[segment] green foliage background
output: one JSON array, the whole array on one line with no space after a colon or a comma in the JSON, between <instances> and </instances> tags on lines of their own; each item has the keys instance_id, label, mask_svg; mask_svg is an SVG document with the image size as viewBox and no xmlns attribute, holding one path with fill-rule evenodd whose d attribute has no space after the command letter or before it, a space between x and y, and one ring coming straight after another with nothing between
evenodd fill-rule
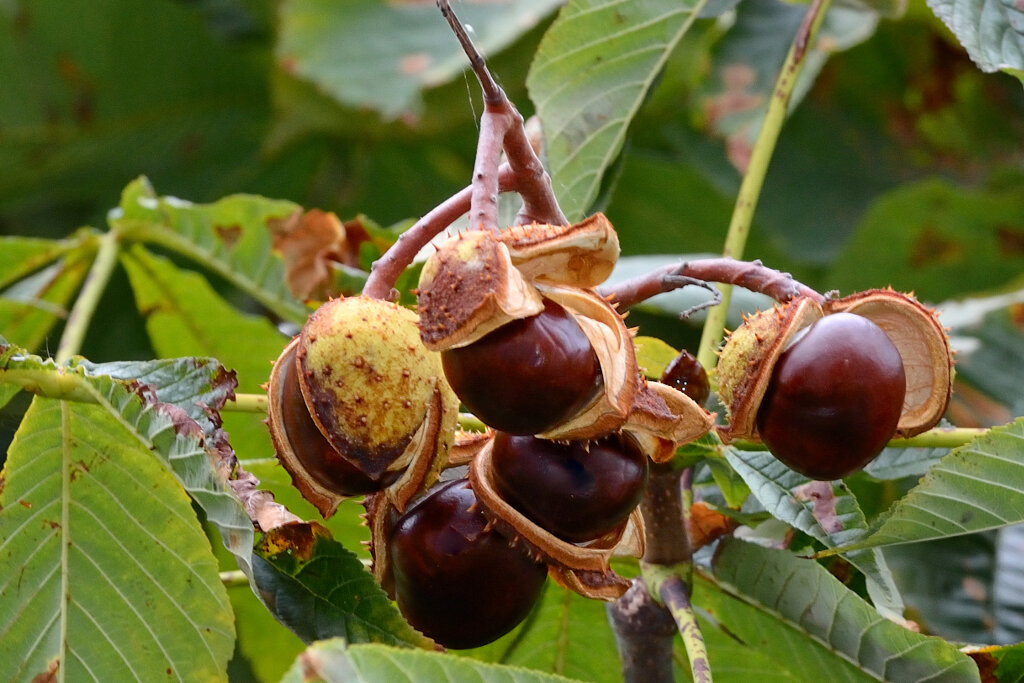
<instances>
[{"instance_id":1,"label":"green foliage background","mask_svg":"<svg viewBox=\"0 0 1024 683\"><path fill-rule=\"evenodd\" d=\"M432 3L310 0L0 0L0 234L21 237L0 242L0 336L43 356L55 352L65 318L109 227L129 237L80 352L95 362L208 355L237 371L241 391L258 392L273 359L306 310L283 289L279 271L248 282L266 238L254 237L250 261L229 262L213 240L192 254L180 246L220 220L253 226L301 207L329 209L345 219L361 214L386 227L421 215L469 182L481 106L475 83L463 75L463 58ZM952 311L945 320L965 342L952 418L960 426L1001 424L1024 413L1021 304L1024 277L1024 96L1010 56L968 43L976 61L1011 73L984 73L922 0L904 7L883 3L843 6L830 13L769 171L747 253L822 290L894 286ZM566 151L551 147L556 191L576 214L602 208L617 226L625 257L719 252L739 183L778 69L805 7L772 0L679 4L660 20L643 40L659 49L650 59L631 61L627 91L610 98L631 114L579 169ZM995 575L1024 576L1001 536L991 534L886 550L904 597L933 631L952 639L1007 643L1024 637L1011 597L964 587L999 585ZM592 121L585 91L559 101L545 77L572 85L572 65L543 62L558 57L558 33L545 37L560 2L525 0L515 3L457 3L513 101L529 116L535 103L547 120ZM617 680L616 655L599 606L550 588L543 599L536 627L470 655L593 680ZM228 588L238 639L229 671L233 680L279 680L305 646L240 585ZM300 517L315 519L275 462L258 414L228 414L225 425L245 465ZM866 515L873 518L910 485L905 470L897 477L859 475L851 484ZM695 348L699 321L683 325L654 305L629 320L677 347ZM954 598L937 605L937 587L914 554L924 548L965 567ZM327 527L346 548L360 553L359 505L347 503ZM0 387L0 442L5 448L29 406ZM759 676L791 681L763 651L755 655L711 627L708 640L743 652ZM32 408L25 420L53 437L59 420L50 408ZM631 38L594 25L576 29L604 36L597 47L615 50ZM172 197L204 203L239 193L272 198L241 197L191 211ZM214 542L224 570L235 568L235 558ZM740 611L726 590L715 598ZM583 125L578 135L595 141L594 128Z\"/></svg>"}]
</instances>

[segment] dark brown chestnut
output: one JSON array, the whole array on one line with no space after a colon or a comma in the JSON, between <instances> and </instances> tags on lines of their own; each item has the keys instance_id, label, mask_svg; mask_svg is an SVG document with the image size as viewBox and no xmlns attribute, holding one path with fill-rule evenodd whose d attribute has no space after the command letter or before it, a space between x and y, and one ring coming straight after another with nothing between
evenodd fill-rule
<instances>
[{"instance_id":1,"label":"dark brown chestnut","mask_svg":"<svg viewBox=\"0 0 1024 683\"><path fill-rule=\"evenodd\" d=\"M410 624L445 647L459 649L483 646L508 632L524 619L538 599L547 574L546 564L530 557L521 546L514 547L488 523L467 480L459 479L438 486L414 504L396 523L388 544L398 606Z\"/></svg>"},{"instance_id":2,"label":"dark brown chestnut","mask_svg":"<svg viewBox=\"0 0 1024 683\"><path fill-rule=\"evenodd\" d=\"M385 471L380 477L371 478L335 450L320 431L310 415L299 385L293 351L284 360L280 370L281 412L281 427L284 434L274 434L275 441L281 439L281 444L274 444L279 452L284 448L286 442L306 472L323 486L340 495L353 496L376 492L394 482L401 473Z\"/></svg>"},{"instance_id":3,"label":"dark brown chestnut","mask_svg":"<svg viewBox=\"0 0 1024 683\"><path fill-rule=\"evenodd\" d=\"M558 442L529 436L519 436L498 432L493 440L492 473L495 488L509 504L535 523L561 539L575 543L588 541L599 537L623 524L641 499L648 475L648 458L630 436L616 433L595 441Z\"/></svg>"},{"instance_id":4,"label":"dark brown chestnut","mask_svg":"<svg viewBox=\"0 0 1024 683\"><path fill-rule=\"evenodd\" d=\"M814 479L829 480L844 477L861 468L878 455L895 432L902 411L906 389L905 373L900 352L883 330L865 317L849 313L836 313L819 319L800 333L779 358L756 417L758 433L773 455L794 470Z\"/></svg>"},{"instance_id":5,"label":"dark brown chestnut","mask_svg":"<svg viewBox=\"0 0 1024 683\"><path fill-rule=\"evenodd\" d=\"M587 337L572 315L556 303L545 299L543 311L537 315L507 323L471 344L442 352L442 362L445 374L452 388L466 407L488 426L500 431L520 435L542 433L575 414L594 398L601 386L601 373L598 359Z\"/></svg>"},{"instance_id":6,"label":"dark brown chestnut","mask_svg":"<svg viewBox=\"0 0 1024 683\"><path fill-rule=\"evenodd\" d=\"M664 371L660 381L676 389L690 398L699 405L703 406L706 402L710 395L710 385L706 370L696 357L684 349L671 361Z\"/></svg>"}]
</instances>

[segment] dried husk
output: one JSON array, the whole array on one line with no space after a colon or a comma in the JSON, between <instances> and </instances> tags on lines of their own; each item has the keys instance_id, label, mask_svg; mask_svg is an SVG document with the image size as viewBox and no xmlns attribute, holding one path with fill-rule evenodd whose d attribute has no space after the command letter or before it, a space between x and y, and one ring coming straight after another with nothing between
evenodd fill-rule
<instances>
[{"instance_id":1,"label":"dried husk","mask_svg":"<svg viewBox=\"0 0 1024 683\"><path fill-rule=\"evenodd\" d=\"M586 407L554 428L537 436L555 440L589 439L617 430L624 424L631 410L640 382L632 336L618 312L606 301L592 290L562 287L543 287L542 293L572 314L591 344L598 358L602 376L602 390Z\"/></svg>"},{"instance_id":2,"label":"dried husk","mask_svg":"<svg viewBox=\"0 0 1024 683\"><path fill-rule=\"evenodd\" d=\"M742 325L732 332L721 352L716 370L720 397L728 412L728 425L719 431L725 442L737 438L755 439L757 410L766 391L776 362L795 334L824 315L820 306L814 299L798 298L788 303L745 317Z\"/></svg>"},{"instance_id":3,"label":"dried husk","mask_svg":"<svg viewBox=\"0 0 1024 683\"><path fill-rule=\"evenodd\" d=\"M597 213L578 223L568 226L538 224L514 226L498 235L499 241L507 246L513 263L527 280L586 288L595 287L605 281L614 268L620 251L617 235L611 224L603 214Z\"/></svg>"},{"instance_id":4,"label":"dried husk","mask_svg":"<svg viewBox=\"0 0 1024 683\"><path fill-rule=\"evenodd\" d=\"M634 436L644 450L654 462L665 462L672 458L678 445L690 442L706 433L714 425L714 416L685 394L663 383L644 380L636 394L632 408L622 428Z\"/></svg>"},{"instance_id":5,"label":"dried husk","mask_svg":"<svg viewBox=\"0 0 1024 683\"><path fill-rule=\"evenodd\" d=\"M466 231L447 240L426 262L421 273L417 292L420 336L426 348L436 351L468 345L508 322L538 314L544 309L539 292L525 280L513 263L507 246L499 241L493 233L485 231Z\"/></svg>"},{"instance_id":6,"label":"dried husk","mask_svg":"<svg viewBox=\"0 0 1024 683\"><path fill-rule=\"evenodd\" d=\"M896 437L907 438L932 428L939 422L949 403L952 391L953 357L947 335L934 310L929 310L911 296L888 288L861 292L825 303L825 313L848 312L868 318L882 329L893 342L902 357L907 386L903 409L897 428Z\"/></svg>"},{"instance_id":7,"label":"dried husk","mask_svg":"<svg viewBox=\"0 0 1024 683\"><path fill-rule=\"evenodd\" d=\"M372 479L379 479L387 472L403 472L389 488L389 495L400 510L417 491L431 484L446 463L458 417L458 400L444 379L438 354L427 351L420 342L415 313L387 302L355 297L329 301L311 315L301 334L286 346L274 367L268 389L268 421L278 457L302 495L326 517L332 515L345 496L307 474L297 453L305 444L292 444L283 427L283 375L287 364L294 364L303 400L313 423L337 454Z\"/></svg>"},{"instance_id":8,"label":"dried husk","mask_svg":"<svg viewBox=\"0 0 1024 683\"><path fill-rule=\"evenodd\" d=\"M492 475L492 461L493 439L488 439L469 464L469 480L485 512L501 533L517 542L521 542L533 553L548 562L550 575L561 583L587 597L609 600L619 597L629 585L609 567L610 557L618 555L640 556L643 552L643 519L638 507L633 511L627 521L614 530L585 544L575 544L562 540L528 519L503 499L494 486Z\"/></svg>"},{"instance_id":9,"label":"dried husk","mask_svg":"<svg viewBox=\"0 0 1024 683\"><path fill-rule=\"evenodd\" d=\"M729 424L719 430L723 440L744 439L757 441L756 416L778 359L798 333L824 315L845 312L861 315L878 325L890 338L900 353L907 379L907 389L901 416L894 437L909 437L932 428L941 418L949 402L952 389L953 360L948 338L934 311L927 309L910 295L887 289L861 292L839 299L828 300L822 306L810 298L800 298L746 318L741 326L731 334L723 350L717 367L719 394L729 413Z\"/></svg>"}]
</instances>

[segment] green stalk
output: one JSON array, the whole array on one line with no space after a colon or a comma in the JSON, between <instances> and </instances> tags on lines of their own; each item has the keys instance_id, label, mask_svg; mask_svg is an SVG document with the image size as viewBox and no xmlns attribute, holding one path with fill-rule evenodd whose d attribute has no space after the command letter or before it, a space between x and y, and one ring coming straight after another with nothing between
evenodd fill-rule
<instances>
[{"instance_id":1,"label":"green stalk","mask_svg":"<svg viewBox=\"0 0 1024 683\"><path fill-rule=\"evenodd\" d=\"M896 448L954 448L962 446L987 433L989 430L985 428L956 428L938 427L921 433L913 437L892 439L888 442L887 447ZM732 441L730 445L739 450L750 451L763 451L767 449L763 444L744 440Z\"/></svg>"},{"instance_id":2,"label":"green stalk","mask_svg":"<svg viewBox=\"0 0 1024 683\"><path fill-rule=\"evenodd\" d=\"M267 394L249 394L244 393L235 395L234 399L228 400L223 407L224 412L265 413L267 413L268 399Z\"/></svg>"},{"instance_id":3,"label":"green stalk","mask_svg":"<svg viewBox=\"0 0 1024 683\"><path fill-rule=\"evenodd\" d=\"M86 333L100 300L113 272L120 249L119 235L114 231L109 231L99 236L99 246L96 257L88 274L80 294L70 313L59 343L55 359L58 364L64 363L79 352Z\"/></svg>"},{"instance_id":4,"label":"green stalk","mask_svg":"<svg viewBox=\"0 0 1024 683\"><path fill-rule=\"evenodd\" d=\"M807 49L818 32L831 0L813 0L790 49L774 87L766 114L739 191L723 248L723 256L741 260L767 171L788 112L790 100L807 55ZM723 337L732 291L732 285L720 285L722 300L718 305L710 309L703 329L697 356L703 367L710 369L717 363L716 350Z\"/></svg>"}]
</instances>

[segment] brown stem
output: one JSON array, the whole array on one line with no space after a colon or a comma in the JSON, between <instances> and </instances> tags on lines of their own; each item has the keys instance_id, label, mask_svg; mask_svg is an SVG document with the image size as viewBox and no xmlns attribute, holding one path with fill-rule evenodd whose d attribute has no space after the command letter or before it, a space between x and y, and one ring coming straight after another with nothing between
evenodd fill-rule
<instances>
[{"instance_id":1,"label":"brown stem","mask_svg":"<svg viewBox=\"0 0 1024 683\"><path fill-rule=\"evenodd\" d=\"M681 481L681 470L673 469L670 463L652 464L647 488L640 504L645 524L645 551L642 560L646 564L675 565L689 561L691 557L690 545L684 521L684 505Z\"/></svg>"},{"instance_id":2,"label":"brown stem","mask_svg":"<svg viewBox=\"0 0 1024 683\"><path fill-rule=\"evenodd\" d=\"M674 682L673 667L673 647L676 630L676 624L669 612L652 598L642 578L637 578L622 597L606 606L606 611L616 637L623 671L623 678L626 683L670 683Z\"/></svg>"},{"instance_id":3,"label":"brown stem","mask_svg":"<svg viewBox=\"0 0 1024 683\"><path fill-rule=\"evenodd\" d=\"M476 165L474 172L474 185L486 183L490 177L490 163L495 165L494 148L499 145L503 148L508 162L516 177L516 186L525 204L517 217L517 223L537 222L564 225L568 223L555 198L550 179L527 136L523 124L523 118L502 89L496 84L482 57L446 0L437 0L437 4L459 41L481 85L484 97L485 111L482 118ZM493 194L493 185L480 188L479 211L489 211L490 198ZM475 221L479 218L476 200L472 214ZM492 215L486 212L483 217L490 221ZM492 229L489 223L483 222L488 229Z\"/></svg>"},{"instance_id":4,"label":"brown stem","mask_svg":"<svg viewBox=\"0 0 1024 683\"><path fill-rule=\"evenodd\" d=\"M473 186L468 186L440 204L421 218L392 245L372 266L370 275L363 289L363 295L367 297L392 301L397 299L398 293L394 290L394 286L402 272L410 265L418 253L432 239L470 209ZM507 165L502 165L499 169L498 178L500 191L509 191L514 189L515 176Z\"/></svg>"},{"instance_id":5,"label":"brown stem","mask_svg":"<svg viewBox=\"0 0 1024 683\"><path fill-rule=\"evenodd\" d=\"M685 281L678 280L673 276L681 276L706 281L734 284L771 297L781 302L804 296L823 303L826 297L794 279L790 274L766 267L759 261L741 261L729 258L709 258L665 266L612 287L603 287L598 290L601 295L613 298L620 310L625 310L655 295L671 291L685 285Z\"/></svg>"}]
</instances>

